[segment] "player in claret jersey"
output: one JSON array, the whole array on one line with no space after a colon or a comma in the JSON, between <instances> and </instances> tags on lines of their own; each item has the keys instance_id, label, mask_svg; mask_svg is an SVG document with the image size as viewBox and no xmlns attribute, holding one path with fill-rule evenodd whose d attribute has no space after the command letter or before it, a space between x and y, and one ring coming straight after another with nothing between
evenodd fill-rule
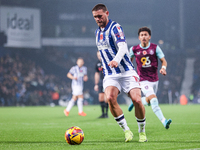
<instances>
[{"instance_id":1,"label":"player in claret jersey","mask_svg":"<svg viewBox=\"0 0 200 150\"><path fill-rule=\"evenodd\" d=\"M156 94L158 86L158 79L159 81L157 69L158 69L158 59L161 61L162 65L161 69L159 71L164 77L167 73L166 72L167 62L162 51L158 45L151 43L150 44L151 35L151 31L148 27L143 27L138 30L138 33L139 39L141 43L139 45L131 47L130 50L130 55L132 62L135 56L135 58L137 66L137 72L140 77L140 81L142 89L142 91L145 96L146 97L142 97L142 103L145 105L151 105L153 111L162 123L166 129L168 129L172 121L171 119L167 120L164 116L158 104L158 100ZM132 102L127 110L131 111L132 110L134 106Z\"/></svg>"}]
</instances>

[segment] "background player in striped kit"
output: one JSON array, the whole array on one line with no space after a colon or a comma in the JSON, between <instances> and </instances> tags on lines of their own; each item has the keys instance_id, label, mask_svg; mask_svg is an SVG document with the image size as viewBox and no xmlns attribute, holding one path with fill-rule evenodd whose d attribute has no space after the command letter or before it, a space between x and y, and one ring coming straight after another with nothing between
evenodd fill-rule
<instances>
[{"instance_id":1,"label":"background player in striped kit","mask_svg":"<svg viewBox=\"0 0 200 150\"><path fill-rule=\"evenodd\" d=\"M100 53L101 52L97 51L97 55L98 61L95 67L95 71L96 69L94 77L95 83L94 90L98 92L99 92L98 97L100 103L102 114L99 118L108 118L108 102L106 101L103 87L103 80L104 76L103 73L103 69L101 59Z\"/></svg>"},{"instance_id":2,"label":"background player in striped kit","mask_svg":"<svg viewBox=\"0 0 200 150\"><path fill-rule=\"evenodd\" d=\"M154 113L159 119L162 123L166 129L168 129L172 121L171 119L167 120L164 116L158 104L158 100L156 94L158 87L158 75L157 71L158 65L158 59L160 59L162 66L159 72L164 76L168 73L166 73L167 62L162 51L158 45L151 43L150 44L151 34L151 30L147 27L143 27L138 30L138 34L140 42L142 42L140 44L136 46L132 46L130 49L130 55L132 62L135 56L135 58L137 66L137 73L138 73L140 77L140 81L142 89L142 91L145 96L146 97L142 97L142 103L145 105L150 104ZM134 105L131 103L128 109L130 111L132 110Z\"/></svg>"},{"instance_id":3,"label":"background player in striped kit","mask_svg":"<svg viewBox=\"0 0 200 150\"><path fill-rule=\"evenodd\" d=\"M113 21L108 19L109 13L105 5L103 4L98 4L92 9L92 13L96 22L99 27L96 31L96 44L98 49L100 53L103 66L104 77L103 82L103 86L105 90L106 100L108 101L110 110L115 119L119 125L123 130L125 134L125 142L132 140L133 134L130 130L124 117L124 114L117 101L117 97L121 90L121 89L130 96L135 106L135 114L139 129L138 128L139 134L139 142L146 142L147 140L145 132L145 110L142 104L141 99L141 91L139 81L139 77L135 70L133 65L130 59L126 41L125 38L122 27L117 23Z\"/></svg>"},{"instance_id":4,"label":"background player in striped kit","mask_svg":"<svg viewBox=\"0 0 200 150\"><path fill-rule=\"evenodd\" d=\"M74 105L76 100L78 99L77 103L78 109L79 112L77 113L81 116L86 116L86 113L83 112L83 83L88 80L87 71L87 67L83 66L84 64L84 60L82 58L78 58L77 61L77 65L72 67L69 71L67 75L67 77L71 79L72 81L71 88L72 86L72 98L69 102L67 107L64 111L64 113L67 117L68 116L71 109Z\"/></svg>"}]
</instances>

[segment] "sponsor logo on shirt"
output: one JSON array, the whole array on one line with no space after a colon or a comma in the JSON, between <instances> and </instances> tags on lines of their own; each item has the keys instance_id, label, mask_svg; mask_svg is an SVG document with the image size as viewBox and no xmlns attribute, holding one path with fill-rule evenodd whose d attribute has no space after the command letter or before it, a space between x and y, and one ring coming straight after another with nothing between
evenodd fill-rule
<instances>
[{"instance_id":1,"label":"sponsor logo on shirt","mask_svg":"<svg viewBox=\"0 0 200 150\"><path fill-rule=\"evenodd\" d=\"M118 38L123 37L124 37L124 33L123 32L119 32L114 35Z\"/></svg>"},{"instance_id":2,"label":"sponsor logo on shirt","mask_svg":"<svg viewBox=\"0 0 200 150\"><path fill-rule=\"evenodd\" d=\"M97 42L97 47L101 49L103 48L107 49L109 47L109 43L108 45L107 41L101 41Z\"/></svg>"},{"instance_id":3,"label":"sponsor logo on shirt","mask_svg":"<svg viewBox=\"0 0 200 150\"><path fill-rule=\"evenodd\" d=\"M138 55L140 55L140 51L135 53Z\"/></svg>"}]
</instances>

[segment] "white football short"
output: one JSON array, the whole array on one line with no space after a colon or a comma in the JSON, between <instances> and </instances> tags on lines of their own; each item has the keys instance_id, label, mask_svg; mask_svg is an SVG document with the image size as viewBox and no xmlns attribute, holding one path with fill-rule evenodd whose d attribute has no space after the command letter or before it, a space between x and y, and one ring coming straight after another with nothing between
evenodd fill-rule
<instances>
[{"instance_id":1,"label":"white football short","mask_svg":"<svg viewBox=\"0 0 200 150\"><path fill-rule=\"evenodd\" d=\"M128 94L131 89L136 88L141 88L139 81L139 77L135 71L127 71L127 72L123 74L109 75L105 76L103 80L103 86L104 90L109 86L113 86L117 87L120 92L121 92L121 89L126 93Z\"/></svg>"},{"instance_id":2,"label":"white football short","mask_svg":"<svg viewBox=\"0 0 200 150\"><path fill-rule=\"evenodd\" d=\"M155 94L156 95L158 88L158 82L160 81L152 82L146 81L142 81L140 82L141 86L142 92L145 96L146 97L151 96L149 95Z\"/></svg>"},{"instance_id":3,"label":"white football short","mask_svg":"<svg viewBox=\"0 0 200 150\"><path fill-rule=\"evenodd\" d=\"M76 96L81 95L83 95L83 87L81 86L72 86L72 95Z\"/></svg>"}]
</instances>

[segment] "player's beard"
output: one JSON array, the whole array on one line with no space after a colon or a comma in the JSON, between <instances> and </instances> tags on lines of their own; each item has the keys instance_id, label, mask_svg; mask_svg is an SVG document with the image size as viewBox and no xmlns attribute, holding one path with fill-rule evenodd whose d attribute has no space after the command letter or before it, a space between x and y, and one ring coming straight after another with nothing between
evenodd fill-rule
<instances>
[{"instance_id":1,"label":"player's beard","mask_svg":"<svg viewBox=\"0 0 200 150\"><path fill-rule=\"evenodd\" d=\"M143 41L142 45L144 46L142 47L147 47L149 42L145 41Z\"/></svg>"},{"instance_id":2,"label":"player's beard","mask_svg":"<svg viewBox=\"0 0 200 150\"><path fill-rule=\"evenodd\" d=\"M98 26L102 28L104 28L106 26L106 22L98 22Z\"/></svg>"},{"instance_id":3,"label":"player's beard","mask_svg":"<svg viewBox=\"0 0 200 150\"><path fill-rule=\"evenodd\" d=\"M97 23L99 27L104 28L106 27L108 20L105 19L105 20L98 22Z\"/></svg>"}]
</instances>

